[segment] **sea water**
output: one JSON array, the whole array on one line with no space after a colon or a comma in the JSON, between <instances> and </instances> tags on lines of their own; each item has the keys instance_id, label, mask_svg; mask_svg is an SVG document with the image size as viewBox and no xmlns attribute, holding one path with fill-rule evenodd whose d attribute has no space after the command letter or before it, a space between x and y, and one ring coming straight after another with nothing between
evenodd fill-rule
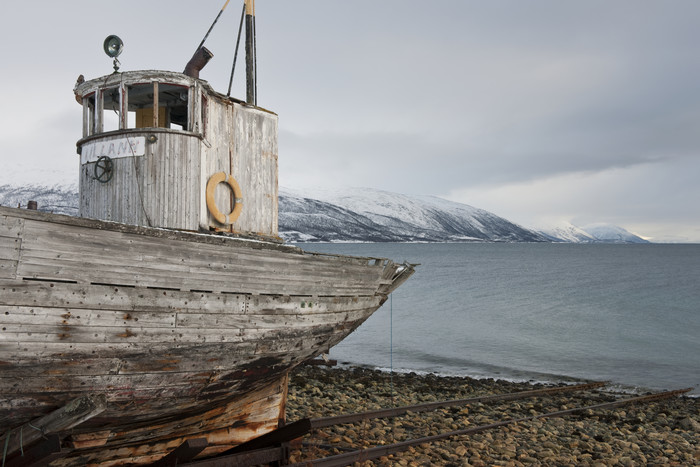
<instances>
[{"instance_id":1,"label":"sea water","mask_svg":"<svg viewBox=\"0 0 700 467\"><path fill-rule=\"evenodd\" d=\"M354 333L331 350L331 357L343 362L395 370L531 381L604 380L620 388L640 391L693 387L692 395L700 396L700 245L536 244L512 243L402 244L377 243L373 244L301 244L304 250L376 257L421 264L412 278L391 295L391 299Z\"/></svg>"}]
</instances>

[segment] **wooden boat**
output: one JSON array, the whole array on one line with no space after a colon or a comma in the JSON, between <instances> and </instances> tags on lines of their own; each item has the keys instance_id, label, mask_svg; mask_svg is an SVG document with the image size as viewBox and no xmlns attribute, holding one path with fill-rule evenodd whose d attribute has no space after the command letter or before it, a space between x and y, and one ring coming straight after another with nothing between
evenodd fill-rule
<instances>
[{"instance_id":1,"label":"wooden boat","mask_svg":"<svg viewBox=\"0 0 700 467\"><path fill-rule=\"evenodd\" d=\"M36 441L54 440L51 466L148 464L161 459L188 440L204 438L206 447L198 457L211 456L284 425L287 374L295 366L326 351L347 336L384 303L390 293L413 273L413 266L384 259L314 254L283 243L277 236L277 115L255 105L254 95L245 102L218 93L197 76L208 51L200 48L188 73L153 71L117 72L78 84L74 92L83 109L83 137L76 143L80 154L80 218L0 206L0 449L7 460L22 463L21 454Z\"/></svg>"}]
</instances>

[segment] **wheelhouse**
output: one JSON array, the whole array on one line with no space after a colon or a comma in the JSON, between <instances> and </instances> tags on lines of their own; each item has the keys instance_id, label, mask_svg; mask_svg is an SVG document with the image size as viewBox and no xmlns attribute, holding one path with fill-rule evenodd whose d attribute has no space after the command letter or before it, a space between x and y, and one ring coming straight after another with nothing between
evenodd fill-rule
<instances>
[{"instance_id":1,"label":"wheelhouse","mask_svg":"<svg viewBox=\"0 0 700 467\"><path fill-rule=\"evenodd\" d=\"M181 73L161 71L120 72L78 84L74 91L83 109L83 137L76 143L81 159L80 188L80 216L145 226L190 230L212 230L277 237L277 114L215 92L206 81ZM221 172L230 183L209 182L221 179Z\"/></svg>"}]
</instances>

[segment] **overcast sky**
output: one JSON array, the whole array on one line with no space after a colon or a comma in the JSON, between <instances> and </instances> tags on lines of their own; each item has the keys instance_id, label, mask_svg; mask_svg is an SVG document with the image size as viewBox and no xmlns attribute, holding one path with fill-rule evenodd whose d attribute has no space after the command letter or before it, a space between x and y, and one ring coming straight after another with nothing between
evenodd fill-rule
<instances>
[{"instance_id":1,"label":"overcast sky","mask_svg":"<svg viewBox=\"0 0 700 467\"><path fill-rule=\"evenodd\" d=\"M531 228L565 221L580 225L600 222L613 223L654 241L700 241L700 1L608 1L563 2L559 0L465 1L257 0L258 104L280 114L280 186L299 189L317 186L361 186L408 194L430 194L482 208ZM76 141L81 135L81 111L71 91L79 73L90 79L112 72L111 60L102 52L102 42L108 34L119 34L126 46L120 58L123 70L154 69L181 71L225 1L57 1L33 2L5 2L0 31L2 56L0 132L0 183L77 183ZM242 0L232 0L206 44L215 56L200 76L223 94L227 90ZM242 60L238 62L233 95L244 97Z\"/></svg>"}]
</instances>

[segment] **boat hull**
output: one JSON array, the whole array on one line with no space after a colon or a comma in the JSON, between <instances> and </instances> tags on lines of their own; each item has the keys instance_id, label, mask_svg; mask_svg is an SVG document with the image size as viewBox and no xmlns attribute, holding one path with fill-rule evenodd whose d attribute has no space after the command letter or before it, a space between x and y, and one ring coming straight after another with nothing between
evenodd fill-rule
<instances>
[{"instance_id":1,"label":"boat hull","mask_svg":"<svg viewBox=\"0 0 700 467\"><path fill-rule=\"evenodd\" d=\"M294 247L268 242L139 227L0 207L0 426L15 430L87 395L104 395L106 405L101 412L59 433L68 455L51 465L149 463L163 456L187 439L206 437L209 446L202 456L220 451L271 430L283 423L287 372L296 365L323 352L342 340L383 304L389 293L412 274L412 267L381 259L311 254Z\"/></svg>"}]
</instances>

